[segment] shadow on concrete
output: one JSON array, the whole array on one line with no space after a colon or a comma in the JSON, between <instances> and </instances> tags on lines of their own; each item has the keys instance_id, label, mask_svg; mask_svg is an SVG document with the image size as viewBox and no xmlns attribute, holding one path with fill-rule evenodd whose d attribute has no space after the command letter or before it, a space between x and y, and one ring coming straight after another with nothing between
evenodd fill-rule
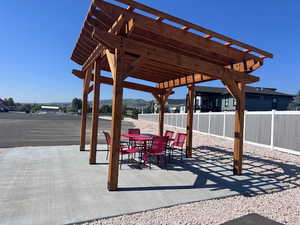
<instances>
[{"instance_id":1,"label":"shadow on concrete","mask_svg":"<svg viewBox=\"0 0 300 225\"><path fill-rule=\"evenodd\" d=\"M288 161L282 161L275 159L268 159L245 154L243 160L243 173L241 176L233 175L232 168L233 161L232 156L232 151L221 147L199 146L195 148L194 147L193 158L180 160L180 156L179 153L168 163L167 170L178 171L188 171L197 175L197 178L193 184L180 186L162 186L140 187L124 187L117 189L120 191L140 191L188 189L210 188L214 191L225 189L238 192L240 194L246 196L254 196L260 194L279 192L285 190L295 188L300 186L300 166ZM158 166L154 169L160 169Z\"/></svg>"}]
</instances>

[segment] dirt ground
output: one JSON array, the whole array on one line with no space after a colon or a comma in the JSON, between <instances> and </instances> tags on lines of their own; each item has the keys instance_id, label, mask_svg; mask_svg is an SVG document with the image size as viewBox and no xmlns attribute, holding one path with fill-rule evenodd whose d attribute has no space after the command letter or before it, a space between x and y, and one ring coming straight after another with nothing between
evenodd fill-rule
<instances>
[{"instance_id":1,"label":"dirt ground","mask_svg":"<svg viewBox=\"0 0 300 225\"><path fill-rule=\"evenodd\" d=\"M40 115L36 114L14 113L0 113L0 148L27 146L39 146L78 145L80 138L80 115L58 114L46 114ZM107 119L99 119L99 128L98 143L106 143L102 132L105 130L110 131L111 127L111 120ZM122 132L125 133L129 127L133 127L132 123L123 120L122 125ZM90 140L90 135L91 119L89 118L87 122L87 134L86 143L88 144Z\"/></svg>"}]
</instances>

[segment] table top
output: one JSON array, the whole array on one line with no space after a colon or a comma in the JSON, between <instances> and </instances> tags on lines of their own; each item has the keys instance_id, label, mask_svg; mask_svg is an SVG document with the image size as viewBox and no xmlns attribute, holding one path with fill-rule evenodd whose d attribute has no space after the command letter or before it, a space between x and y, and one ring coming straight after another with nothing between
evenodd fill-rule
<instances>
[{"instance_id":1,"label":"table top","mask_svg":"<svg viewBox=\"0 0 300 225\"><path fill-rule=\"evenodd\" d=\"M142 134L123 134L121 135L122 137L129 138L136 141L143 141L152 140L152 138L157 136L158 135L144 133Z\"/></svg>"}]
</instances>

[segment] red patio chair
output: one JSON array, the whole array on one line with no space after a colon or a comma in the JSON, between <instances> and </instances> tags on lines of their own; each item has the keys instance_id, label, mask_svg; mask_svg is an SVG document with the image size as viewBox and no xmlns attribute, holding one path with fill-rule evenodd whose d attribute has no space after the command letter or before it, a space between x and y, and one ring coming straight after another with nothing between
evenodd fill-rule
<instances>
[{"instance_id":1,"label":"red patio chair","mask_svg":"<svg viewBox=\"0 0 300 225\"><path fill-rule=\"evenodd\" d=\"M108 158L109 150L111 142L110 134L108 132L104 131L103 132L104 136L105 136L107 148L106 161Z\"/></svg>"},{"instance_id":2,"label":"red patio chair","mask_svg":"<svg viewBox=\"0 0 300 225\"><path fill-rule=\"evenodd\" d=\"M133 154L140 151L141 150L137 147L132 148L128 148L128 144L123 142L121 142L119 151L121 159L120 160L120 170L122 165L123 159L123 155L128 155L128 160L130 154ZM109 148L111 144L111 138L109 133L104 131L103 132L104 134L106 139L107 147L107 151L106 160L108 159L109 149Z\"/></svg>"},{"instance_id":3,"label":"red patio chair","mask_svg":"<svg viewBox=\"0 0 300 225\"><path fill-rule=\"evenodd\" d=\"M149 149L147 149L144 153L144 162L147 162L149 158L149 156L157 156L158 163L161 156L166 156L166 151L167 139L168 141L167 137L159 136L155 136L157 137L153 137L152 143ZM151 170L151 162L149 159L149 163L150 167L149 167ZM165 159L165 164L166 162L166 157Z\"/></svg>"},{"instance_id":4,"label":"red patio chair","mask_svg":"<svg viewBox=\"0 0 300 225\"><path fill-rule=\"evenodd\" d=\"M173 152L174 150L178 150L181 151L181 161L183 157L183 147L185 143L187 135L183 133L177 133L173 142L169 148L171 151L171 156L173 156Z\"/></svg>"},{"instance_id":5,"label":"red patio chair","mask_svg":"<svg viewBox=\"0 0 300 225\"><path fill-rule=\"evenodd\" d=\"M129 145L132 147L137 147L135 146L142 147L144 143L142 142L138 142L132 141L131 137L129 140ZM140 133L140 129L138 128L129 128L128 130L128 134L135 134L139 135Z\"/></svg>"},{"instance_id":6,"label":"red patio chair","mask_svg":"<svg viewBox=\"0 0 300 225\"><path fill-rule=\"evenodd\" d=\"M172 139L174 134L174 132L169 130L166 130L164 136L165 137L167 137L168 138L167 145L169 147L171 142L174 140Z\"/></svg>"}]
</instances>

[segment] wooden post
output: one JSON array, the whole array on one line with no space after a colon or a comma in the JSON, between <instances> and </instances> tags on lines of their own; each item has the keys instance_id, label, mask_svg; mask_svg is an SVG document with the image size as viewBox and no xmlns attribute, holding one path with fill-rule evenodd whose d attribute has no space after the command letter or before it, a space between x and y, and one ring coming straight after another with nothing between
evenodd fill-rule
<instances>
[{"instance_id":1,"label":"wooden post","mask_svg":"<svg viewBox=\"0 0 300 225\"><path fill-rule=\"evenodd\" d=\"M236 175L241 175L242 171L242 166L243 146L244 119L245 101L245 91L244 89L245 87L243 83L238 83L237 86L238 86L238 90L240 93L239 98L235 100L237 100L237 102L235 114L235 122L234 143L234 154L233 159L234 157L233 174Z\"/></svg>"},{"instance_id":2,"label":"wooden post","mask_svg":"<svg viewBox=\"0 0 300 225\"><path fill-rule=\"evenodd\" d=\"M94 64L94 83L93 87L94 95L93 103L92 122L91 133L91 137L90 146L91 144L90 151L90 158L89 160L90 164L95 164L96 162L97 143L98 139L98 123L99 111L100 83L98 82L99 78L100 74L101 76L100 60L97 60Z\"/></svg>"},{"instance_id":3,"label":"wooden post","mask_svg":"<svg viewBox=\"0 0 300 225\"><path fill-rule=\"evenodd\" d=\"M159 102L160 106L159 117L159 127L158 134L159 136L163 136L164 128L164 121L165 105L165 101L163 101L162 98Z\"/></svg>"},{"instance_id":4,"label":"wooden post","mask_svg":"<svg viewBox=\"0 0 300 225\"><path fill-rule=\"evenodd\" d=\"M121 131L122 105L123 91L122 82L125 76L124 71L124 60L123 56L124 52L118 49L115 50L115 56L107 51L107 55L110 66L112 72L113 80L113 89L112 112L112 121L111 138L111 142L109 158L108 182L107 186L109 191L114 191L118 189L118 184L119 162L119 157L120 139Z\"/></svg>"},{"instance_id":5,"label":"wooden post","mask_svg":"<svg viewBox=\"0 0 300 225\"><path fill-rule=\"evenodd\" d=\"M84 80L83 85L83 95L82 100L81 119L81 125L80 144L80 151L84 151L85 149L86 130L86 124L88 105L88 94L89 86L91 78L91 73L90 69L87 69Z\"/></svg>"},{"instance_id":6,"label":"wooden post","mask_svg":"<svg viewBox=\"0 0 300 225\"><path fill-rule=\"evenodd\" d=\"M186 156L187 158L191 158L192 156L192 151L193 143L192 145L193 133L193 120L194 102L194 85L189 85L191 86L188 86L187 107L188 107L187 112L187 133L186 152Z\"/></svg>"}]
</instances>

